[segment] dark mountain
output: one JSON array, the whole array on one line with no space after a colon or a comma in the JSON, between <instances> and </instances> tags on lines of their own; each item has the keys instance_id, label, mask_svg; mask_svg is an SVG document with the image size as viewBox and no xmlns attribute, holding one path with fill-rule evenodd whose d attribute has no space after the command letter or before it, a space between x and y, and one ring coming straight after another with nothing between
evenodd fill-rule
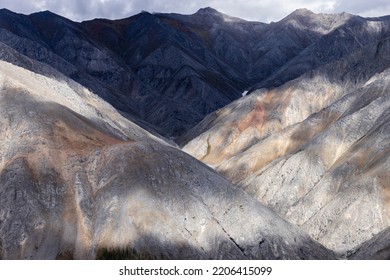
<instances>
[{"instance_id":1,"label":"dark mountain","mask_svg":"<svg viewBox=\"0 0 390 280\"><path fill-rule=\"evenodd\" d=\"M279 69L261 82L257 84L256 88L279 86L290 80L295 78L311 70L323 65L337 61L350 54L366 48L374 44L377 44L390 36L390 18L378 18L368 19L343 13L339 15L329 15L330 28L322 36L285 64ZM319 16L313 14L311 18L318 22Z\"/></svg>"},{"instance_id":2,"label":"dark mountain","mask_svg":"<svg viewBox=\"0 0 390 280\"><path fill-rule=\"evenodd\" d=\"M28 16L14 13L4 9L0 11L0 41L31 58L46 63L95 92L132 120L151 131L155 131L167 137L178 137L199 122L204 116L240 97L242 92L257 84L272 88L328 61L317 61L316 57L321 55L314 45L324 41L323 37L350 21L359 21L358 17L344 14L338 15L316 15L307 10L298 10L279 22L270 24L246 21L228 16L210 8L205 8L192 15L164 14L151 14L146 12L121 20L97 19L80 23L73 22L47 11L33 14ZM304 67L300 66L303 62L292 63L293 59L298 60L307 48L313 49L308 56L304 54L303 59L313 59L316 61Z\"/></svg>"}]
</instances>

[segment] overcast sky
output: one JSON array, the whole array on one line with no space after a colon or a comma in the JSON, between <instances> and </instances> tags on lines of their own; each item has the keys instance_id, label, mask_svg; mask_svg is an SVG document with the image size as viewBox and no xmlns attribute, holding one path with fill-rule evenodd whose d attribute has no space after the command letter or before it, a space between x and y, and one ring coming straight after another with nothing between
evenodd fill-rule
<instances>
[{"instance_id":1,"label":"overcast sky","mask_svg":"<svg viewBox=\"0 0 390 280\"><path fill-rule=\"evenodd\" d=\"M333 13L346 12L363 16L375 16L390 15L390 1L386 0L331 0L327 1L307 0L298 0L294 1L282 0L189 0L186 1L181 0L64 0L60 1L54 0L0 0L0 7L9 9L16 12L27 14L43 10L48 10L71 19L75 21L79 21L101 17L115 19L127 17L138 13L143 10L151 12L173 12L185 14L191 14L195 12L200 8L210 6L226 14L249 20L253 20L265 22L278 21L296 9L301 8L306 8L318 13Z\"/></svg>"}]
</instances>

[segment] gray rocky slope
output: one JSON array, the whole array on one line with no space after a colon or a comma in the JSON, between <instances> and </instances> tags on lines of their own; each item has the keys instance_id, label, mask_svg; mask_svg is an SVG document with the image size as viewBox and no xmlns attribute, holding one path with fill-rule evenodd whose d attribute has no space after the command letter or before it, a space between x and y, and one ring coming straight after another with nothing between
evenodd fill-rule
<instances>
[{"instance_id":1,"label":"gray rocky slope","mask_svg":"<svg viewBox=\"0 0 390 280\"><path fill-rule=\"evenodd\" d=\"M309 232L312 237L333 250L344 253L360 245L382 230L388 227L390 222L389 195L389 121L389 91L390 71L388 38L380 41L308 73L275 89L257 91L208 116L182 139L184 143L194 137L183 149L211 166L285 218Z\"/></svg>"},{"instance_id":2,"label":"gray rocky slope","mask_svg":"<svg viewBox=\"0 0 390 280\"><path fill-rule=\"evenodd\" d=\"M269 209L203 164L176 148L157 138L121 116L115 109L85 88L46 65L38 63L19 54L8 52L8 60L38 70L39 74L0 60L0 259L49 259L62 258L91 259L99 257L102 252L133 252L155 258L192 259L320 259L335 258L334 254L312 239L301 230L277 216Z\"/></svg>"}]
</instances>

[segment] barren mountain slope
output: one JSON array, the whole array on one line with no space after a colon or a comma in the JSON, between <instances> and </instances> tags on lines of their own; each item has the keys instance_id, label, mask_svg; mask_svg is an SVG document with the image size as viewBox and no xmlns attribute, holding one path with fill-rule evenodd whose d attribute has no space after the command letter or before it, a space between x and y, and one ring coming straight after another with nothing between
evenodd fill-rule
<instances>
[{"instance_id":1,"label":"barren mountain slope","mask_svg":"<svg viewBox=\"0 0 390 280\"><path fill-rule=\"evenodd\" d=\"M388 196L390 184L388 171L390 166L389 157L389 112L388 77L345 97L332 106L285 132L270 138L247 151L247 155L262 158L263 151L274 148L288 151L238 184L244 189L292 222L301 226L324 245L338 251L345 251L359 245L381 230L389 226L390 222ZM274 142L279 143L279 147L274 146ZM247 156L246 161L251 161Z\"/></svg>"},{"instance_id":2,"label":"barren mountain slope","mask_svg":"<svg viewBox=\"0 0 390 280\"><path fill-rule=\"evenodd\" d=\"M42 76L5 62L0 62L0 135L1 139L0 156L0 258L7 259L97 258L106 256L104 252L133 252L155 258L211 258L215 259L276 258L333 258L334 255L297 228L286 222L260 203L232 185L209 168L179 150L164 143L122 117L109 105L82 87L58 73L53 72L53 78Z\"/></svg>"},{"instance_id":3,"label":"barren mountain slope","mask_svg":"<svg viewBox=\"0 0 390 280\"><path fill-rule=\"evenodd\" d=\"M304 120L312 114L318 112L350 92L362 86L373 75L381 72L390 66L390 40L386 38L358 51L353 52L339 60L328 64L315 70L308 72L297 79L291 81L278 88L269 90L265 89L259 89L244 97L207 116L203 121L178 139L178 143L184 146L184 150L189 152L197 158L209 164L217 166L228 159L239 154L258 142L266 138L272 134ZM279 153L275 153L274 158L278 157Z\"/></svg>"},{"instance_id":4,"label":"barren mountain slope","mask_svg":"<svg viewBox=\"0 0 390 280\"><path fill-rule=\"evenodd\" d=\"M371 75L388 65L386 40L359 55L353 54L344 60L307 74L277 89L252 94L207 117L198 127L205 131L185 146L184 150L216 168L222 174L290 221L299 225L309 232L311 236L326 246L342 253L357 246L389 225L388 190L390 186L388 173L389 167L389 70L376 75L363 85L366 77ZM343 83L337 76L346 77ZM350 61L359 61L355 65Z\"/></svg>"}]
</instances>

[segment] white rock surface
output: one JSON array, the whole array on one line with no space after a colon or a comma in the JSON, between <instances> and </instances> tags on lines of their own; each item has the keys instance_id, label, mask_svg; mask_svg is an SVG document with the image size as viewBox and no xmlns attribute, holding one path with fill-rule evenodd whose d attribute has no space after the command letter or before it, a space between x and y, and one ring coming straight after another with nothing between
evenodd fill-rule
<instances>
[{"instance_id":1,"label":"white rock surface","mask_svg":"<svg viewBox=\"0 0 390 280\"><path fill-rule=\"evenodd\" d=\"M334 63L309 73L276 89L265 91L255 92L206 117L196 128L186 135L187 139L199 134L182 149L212 166L220 173L278 213L283 217L304 229L315 239L327 247L338 252L343 253L354 248L389 226L390 222L389 195L389 138L390 134L389 121L390 99L389 92L390 70L386 70L378 74L374 73L389 63L380 56L388 51L388 47L383 47L378 56L374 55L376 47L373 46L364 51L349 55L342 61ZM351 63L356 61L359 56L361 66L352 68ZM368 77L355 84L350 82L358 77ZM349 75L342 82L337 76Z\"/></svg>"}]
</instances>

